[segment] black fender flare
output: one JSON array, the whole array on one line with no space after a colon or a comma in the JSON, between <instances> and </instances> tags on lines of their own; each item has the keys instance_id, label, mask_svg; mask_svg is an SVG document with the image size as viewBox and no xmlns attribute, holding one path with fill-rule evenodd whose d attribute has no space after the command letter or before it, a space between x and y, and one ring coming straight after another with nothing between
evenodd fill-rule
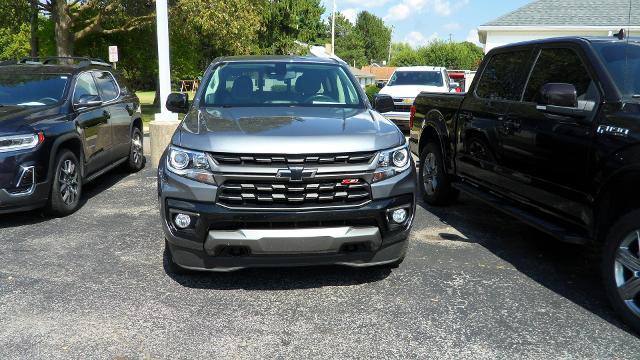
<instances>
[{"instance_id":1,"label":"black fender flare","mask_svg":"<svg viewBox=\"0 0 640 360\"><path fill-rule=\"evenodd\" d=\"M55 163L55 159L62 144L70 140L77 140L80 144L80 153L79 160L81 167L81 177L84 178L85 174L84 144L81 138L78 134L74 133L70 133L61 135L56 138L51 148L49 159L49 165L47 177L47 181L50 182L53 176Z\"/></svg>"},{"instance_id":2,"label":"black fender flare","mask_svg":"<svg viewBox=\"0 0 640 360\"><path fill-rule=\"evenodd\" d=\"M423 142L425 130L429 128L433 129L435 132L440 144L441 152L443 155L445 163L450 171L453 169L452 155L446 146L450 141L448 131L444 122L445 120L444 115L437 109L432 109L426 113L421 128L420 138L418 144L418 149L422 149L425 144Z\"/></svg>"}]
</instances>

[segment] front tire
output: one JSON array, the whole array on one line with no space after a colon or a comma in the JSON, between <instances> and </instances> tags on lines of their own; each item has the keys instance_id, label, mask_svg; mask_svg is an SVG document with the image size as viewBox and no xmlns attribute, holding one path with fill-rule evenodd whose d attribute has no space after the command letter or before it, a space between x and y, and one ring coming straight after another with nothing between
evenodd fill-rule
<instances>
[{"instance_id":1,"label":"front tire","mask_svg":"<svg viewBox=\"0 0 640 360\"><path fill-rule=\"evenodd\" d=\"M46 212L57 217L62 217L73 213L79 208L82 190L81 168L77 156L72 152L65 149L60 152L56 158L54 173L52 180L50 197L46 208Z\"/></svg>"},{"instance_id":2,"label":"front tire","mask_svg":"<svg viewBox=\"0 0 640 360\"><path fill-rule=\"evenodd\" d=\"M451 182L444 167L444 162L441 150L437 143L428 143L420 154L419 181L420 192L424 201L431 205L440 206L449 204L455 200L460 193L451 186Z\"/></svg>"},{"instance_id":3,"label":"front tire","mask_svg":"<svg viewBox=\"0 0 640 360\"><path fill-rule=\"evenodd\" d=\"M131 133L131 147L130 151L129 158L126 164L127 171L134 173L139 171L143 168L145 164L144 151L144 138L142 133L140 129L134 126Z\"/></svg>"},{"instance_id":4,"label":"front tire","mask_svg":"<svg viewBox=\"0 0 640 360\"><path fill-rule=\"evenodd\" d=\"M623 320L636 331L640 333L640 210L636 210L619 219L611 228L605 242L602 266L602 274L607 295L613 307Z\"/></svg>"}]
</instances>

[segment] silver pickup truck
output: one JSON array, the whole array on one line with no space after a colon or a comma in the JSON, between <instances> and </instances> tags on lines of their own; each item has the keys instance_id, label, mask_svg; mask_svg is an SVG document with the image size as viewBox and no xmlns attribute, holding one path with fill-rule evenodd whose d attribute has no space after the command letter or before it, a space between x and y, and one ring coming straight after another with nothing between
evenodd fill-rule
<instances>
[{"instance_id":1,"label":"silver pickup truck","mask_svg":"<svg viewBox=\"0 0 640 360\"><path fill-rule=\"evenodd\" d=\"M405 138L397 127L374 110L345 63L336 60L311 57L232 57L216 59L205 72L203 83L191 105L185 94L172 94L167 101L167 109L186 114L159 164L158 189L169 268L173 273L188 270L228 271L248 267L335 264L354 266L396 266L404 259L408 237L415 211L415 171Z\"/></svg>"}]
</instances>

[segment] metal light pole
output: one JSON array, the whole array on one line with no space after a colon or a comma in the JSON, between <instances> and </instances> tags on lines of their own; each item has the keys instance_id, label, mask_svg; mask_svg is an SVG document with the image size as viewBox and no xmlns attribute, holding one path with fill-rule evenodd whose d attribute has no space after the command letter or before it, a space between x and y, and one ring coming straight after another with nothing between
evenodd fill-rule
<instances>
[{"instance_id":1,"label":"metal light pole","mask_svg":"<svg viewBox=\"0 0 640 360\"><path fill-rule=\"evenodd\" d=\"M388 57L387 64L385 65L389 66L391 56L392 46L392 38L393 34L394 26L391 26L390 42L389 47Z\"/></svg>"},{"instance_id":2,"label":"metal light pole","mask_svg":"<svg viewBox=\"0 0 640 360\"><path fill-rule=\"evenodd\" d=\"M331 48L332 54L333 55L335 56L335 24L336 6L336 2L337 1L333 0L332 17L332 44Z\"/></svg>"}]
</instances>

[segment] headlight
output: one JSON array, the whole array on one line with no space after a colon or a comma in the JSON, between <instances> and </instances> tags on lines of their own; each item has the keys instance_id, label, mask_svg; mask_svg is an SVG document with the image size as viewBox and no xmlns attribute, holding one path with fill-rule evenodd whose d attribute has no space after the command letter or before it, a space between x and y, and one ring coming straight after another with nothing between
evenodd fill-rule
<instances>
[{"instance_id":1,"label":"headlight","mask_svg":"<svg viewBox=\"0 0 640 360\"><path fill-rule=\"evenodd\" d=\"M6 136L0 136L0 152L7 152L12 151L32 149L44 141L44 136L42 132L35 134L16 135Z\"/></svg>"},{"instance_id":2,"label":"headlight","mask_svg":"<svg viewBox=\"0 0 640 360\"><path fill-rule=\"evenodd\" d=\"M377 182L394 176L408 170L410 166L410 154L406 145L401 147L390 150L381 151L378 157L378 165L374 173L373 182Z\"/></svg>"},{"instance_id":3,"label":"headlight","mask_svg":"<svg viewBox=\"0 0 640 360\"><path fill-rule=\"evenodd\" d=\"M179 148L174 146L170 146L167 157L167 169L172 172L178 175L198 181L210 184L215 184L215 180L212 172L209 157L206 153Z\"/></svg>"}]
</instances>

